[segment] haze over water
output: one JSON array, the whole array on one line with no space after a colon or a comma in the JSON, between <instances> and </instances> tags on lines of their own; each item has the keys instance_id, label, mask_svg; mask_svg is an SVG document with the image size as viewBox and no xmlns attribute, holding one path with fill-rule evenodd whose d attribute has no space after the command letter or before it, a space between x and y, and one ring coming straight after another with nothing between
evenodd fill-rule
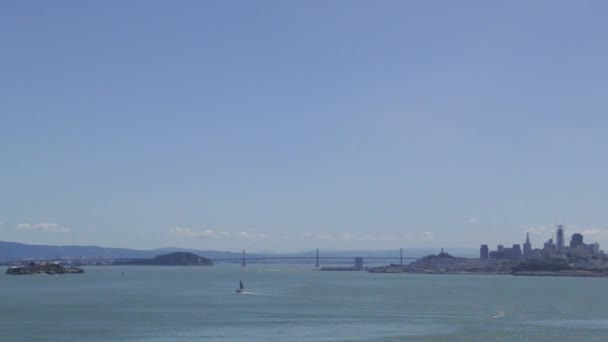
<instances>
[{"instance_id":1,"label":"haze over water","mask_svg":"<svg viewBox=\"0 0 608 342\"><path fill-rule=\"evenodd\" d=\"M284 341L458 341L557 340L608 341L608 314L605 310L608 292L604 279L495 276L424 275L410 274L372 274L364 272L317 272L307 265L259 265L243 268L235 265L220 265L212 267L88 267L84 275L50 276L0 276L0 301L3 315L0 324L0 339L8 341L40 340L45 341ZM240 295L234 293L240 279L244 281L247 293Z\"/></svg>"}]
</instances>

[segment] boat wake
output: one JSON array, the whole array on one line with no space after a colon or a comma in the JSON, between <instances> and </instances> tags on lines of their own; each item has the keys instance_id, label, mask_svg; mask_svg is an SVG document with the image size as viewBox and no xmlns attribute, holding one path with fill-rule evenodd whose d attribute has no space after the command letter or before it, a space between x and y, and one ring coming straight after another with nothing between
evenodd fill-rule
<instances>
[{"instance_id":1,"label":"boat wake","mask_svg":"<svg viewBox=\"0 0 608 342\"><path fill-rule=\"evenodd\" d=\"M272 293L264 293L247 291L243 291L237 294L242 295L260 296L279 297L283 297L287 295Z\"/></svg>"},{"instance_id":2,"label":"boat wake","mask_svg":"<svg viewBox=\"0 0 608 342\"><path fill-rule=\"evenodd\" d=\"M496 319L505 317L505 316L504 312L498 312L497 314L492 317L492 318Z\"/></svg>"}]
</instances>

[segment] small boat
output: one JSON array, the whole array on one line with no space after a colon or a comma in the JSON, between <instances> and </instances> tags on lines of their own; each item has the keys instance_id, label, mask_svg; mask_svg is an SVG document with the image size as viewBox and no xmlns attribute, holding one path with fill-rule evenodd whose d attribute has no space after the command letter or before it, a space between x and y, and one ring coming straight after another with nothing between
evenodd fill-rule
<instances>
[{"instance_id":1,"label":"small boat","mask_svg":"<svg viewBox=\"0 0 608 342\"><path fill-rule=\"evenodd\" d=\"M239 283L239 287L240 288L236 289L236 293L240 293L244 292L244 287L242 281L239 281L240 285Z\"/></svg>"}]
</instances>

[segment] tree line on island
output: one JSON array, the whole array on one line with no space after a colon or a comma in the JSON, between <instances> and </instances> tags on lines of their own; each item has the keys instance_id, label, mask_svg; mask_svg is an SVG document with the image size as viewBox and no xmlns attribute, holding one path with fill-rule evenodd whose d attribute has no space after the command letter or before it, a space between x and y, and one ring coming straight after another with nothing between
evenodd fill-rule
<instances>
[{"instance_id":1,"label":"tree line on island","mask_svg":"<svg viewBox=\"0 0 608 342\"><path fill-rule=\"evenodd\" d=\"M169 254L158 255L152 259L131 259L118 261L113 264L115 265L145 265L168 266L212 266L213 262L209 259L189 252L174 252Z\"/></svg>"}]
</instances>

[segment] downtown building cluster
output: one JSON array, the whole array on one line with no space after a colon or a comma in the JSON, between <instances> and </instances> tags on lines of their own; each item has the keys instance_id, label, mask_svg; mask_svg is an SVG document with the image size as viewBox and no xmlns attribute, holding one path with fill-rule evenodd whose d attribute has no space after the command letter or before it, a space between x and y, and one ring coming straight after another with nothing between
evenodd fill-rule
<instances>
[{"instance_id":1,"label":"downtown building cluster","mask_svg":"<svg viewBox=\"0 0 608 342\"><path fill-rule=\"evenodd\" d=\"M502 245L498 245L496 251L490 251L487 244L481 245L480 250L480 259L484 260L491 259L508 259L515 260L523 258L526 259L549 259L556 258L561 256L580 257L586 258L596 256L602 253L598 243L585 244L583 240L583 235L579 233L572 234L569 246L565 246L564 229L563 225L558 225L556 231L556 238L554 243L553 237L545 242L542 249L539 248L533 249L529 237L529 233L527 234L525 243L523 245L523 250L521 244L513 244L512 247L505 247Z\"/></svg>"}]
</instances>

